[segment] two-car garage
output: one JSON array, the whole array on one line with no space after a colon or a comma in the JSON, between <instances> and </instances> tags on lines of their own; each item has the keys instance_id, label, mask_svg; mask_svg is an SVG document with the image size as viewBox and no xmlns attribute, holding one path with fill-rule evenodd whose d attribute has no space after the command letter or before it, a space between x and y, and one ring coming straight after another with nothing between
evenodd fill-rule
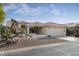
<instances>
[{"instance_id":1,"label":"two-car garage","mask_svg":"<svg viewBox=\"0 0 79 59\"><path fill-rule=\"evenodd\" d=\"M41 34L54 36L66 36L66 29L63 27L43 27L41 31Z\"/></svg>"}]
</instances>

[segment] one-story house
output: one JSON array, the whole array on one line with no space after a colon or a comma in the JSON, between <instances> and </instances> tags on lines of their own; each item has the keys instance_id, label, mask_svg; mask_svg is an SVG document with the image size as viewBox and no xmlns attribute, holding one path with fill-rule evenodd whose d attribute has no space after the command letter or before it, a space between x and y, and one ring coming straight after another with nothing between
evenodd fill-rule
<instances>
[{"instance_id":1,"label":"one-story house","mask_svg":"<svg viewBox=\"0 0 79 59\"><path fill-rule=\"evenodd\" d=\"M18 24L19 26L17 27L21 27L21 25L26 25L27 27L27 34L30 34L30 28L32 28L34 26L39 26L43 28L40 30L40 35L45 35L58 36L66 36L66 29L64 25L51 22L44 23L36 22L18 22ZM11 24L10 20L7 24L7 26L10 26Z\"/></svg>"}]
</instances>

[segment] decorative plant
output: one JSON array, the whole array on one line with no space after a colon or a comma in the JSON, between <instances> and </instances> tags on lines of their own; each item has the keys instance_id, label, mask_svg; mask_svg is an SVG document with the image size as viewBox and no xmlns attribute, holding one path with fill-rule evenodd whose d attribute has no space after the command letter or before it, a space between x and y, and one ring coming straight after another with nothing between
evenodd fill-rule
<instances>
[{"instance_id":1,"label":"decorative plant","mask_svg":"<svg viewBox=\"0 0 79 59\"><path fill-rule=\"evenodd\" d=\"M12 38L11 35L11 29L3 26L1 24L0 29L0 33L1 37L5 42L6 40L6 43L10 42Z\"/></svg>"}]
</instances>

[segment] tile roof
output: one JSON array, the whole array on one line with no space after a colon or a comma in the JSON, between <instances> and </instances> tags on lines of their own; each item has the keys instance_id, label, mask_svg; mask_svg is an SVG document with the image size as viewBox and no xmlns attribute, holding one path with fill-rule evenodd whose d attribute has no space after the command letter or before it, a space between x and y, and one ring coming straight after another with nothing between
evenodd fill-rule
<instances>
[{"instance_id":1,"label":"tile roof","mask_svg":"<svg viewBox=\"0 0 79 59\"><path fill-rule=\"evenodd\" d=\"M18 24L20 24L28 26L43 26L41 27L46 26L51 27L49 26L54 27L64 27L64 25L62 24L60 24L52 22L43 23L39 22L27 22L21 21L23 22L18 22Z\"/></svg>"},{"instance_id":2,"label":"tile roof","mask_svg":"<svg viewBox=\"0 0 79 59\"><path fill-rule=\"evenodd\" d=\"M28 22L22 23L22 22L18 24L25 24L27 26L48 26L51 27L49 26L58 27L64 27L64 25L51 22L44 23L36 22Z\"/></svg>"}]
</instances>

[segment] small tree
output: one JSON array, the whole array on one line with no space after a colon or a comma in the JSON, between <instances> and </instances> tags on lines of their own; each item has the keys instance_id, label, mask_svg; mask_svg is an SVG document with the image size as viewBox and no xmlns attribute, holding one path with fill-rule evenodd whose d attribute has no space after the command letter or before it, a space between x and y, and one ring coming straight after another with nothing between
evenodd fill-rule
<instances>
[{"instance_id":1,"label":"small tree","mask_svg":"<svg viewBox=\"0 0 79 59\"><path fill-rule=\"evenodd\" d=\"M35 26L33 27L32 28L32 32L38 34L40 33L41 27L39 26Z\"/></svg>"},{"instance_id":2,"label":"small tree","mask_svg":"<svg viewBox=\"0 0 79 59\"><path fill-rule=\"evenodd\" d=\"M5 13L3 8L3 4L0 4L0 23L3 23L5 18Z\"/></svg>"}]
</instances>

